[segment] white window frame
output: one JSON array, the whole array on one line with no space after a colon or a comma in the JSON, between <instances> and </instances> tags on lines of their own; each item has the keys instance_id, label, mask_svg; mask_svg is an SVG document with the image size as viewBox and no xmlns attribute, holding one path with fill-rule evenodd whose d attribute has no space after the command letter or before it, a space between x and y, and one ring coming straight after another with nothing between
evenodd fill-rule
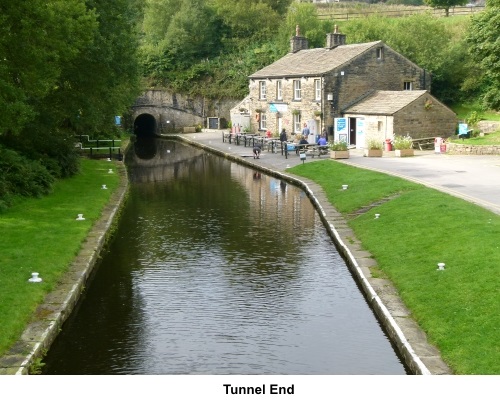
<instances>
[{"instance_id":1,"label":"white window frame","mask_svg":"<svg viewBox=\"0 0 500 405\"><path fill-rule=\"evenodd\" d=\"M319 79L315 79L314 83L315 89L315 100L319 101L320 99L321 101L321 80Z\"/></svg>"},{"instance_id":2,"label":"white window frame","mask_svg":"<svg viewBox=\"0 0 500 405\"><path fill-rule=\"evenodd\" d=\"M299 80L295 80L293 81L294 93L294 100L301 100L301 81Z\"/></svg>"},{"instance_id":3,"label":"white window frame","mask_svg":"<svg viewBox=\"0 0 500 405\"><path fill-rule=\"evenodd\" d=\"M266 113L261 113L260 116L260 129L264 130L267 129L267 117Z\"/></svg>"},{"instance_id":4,"label":"white window frame","mask_svg":"<svg viewBox=\"0 0 500 405\"><path fill-rule=\"evenodd\" d=\"M414 90L413 89L413 82L411 81L404 81L403 86L403 90L408 91Z\"/></svg>"},{"instance_id":5,"label":"white window frame","mask_svg":"<svg viewBox=\"0 0 500 405\"><path fill-rule=\"evenodd\" d=\"M262 100L266 100L267 96L266 91L266 81L259 81L259 98Z\"/></svg>"},{"instance_id":6,"label":"white window frame","mask_svg":"<svg viewBox=\"0 0 500 405\"><path fill-rule=\"evenodd\" d=\"M277 80L276 85L276 100L283 100L283 93L282 84L282 80Z\"/></svg>"},{"instance_id":7,"label":"white window frame","mask_svg":"<svg viewBox=\"0 0 500 405\"><path fill-rule=\"evenodd\" d=\"M302 122L300 113L296 114L293 114L293 127L294 131L296 134L300 134L301 132L301 122Z\"/></svg>"},{"instance_id":8,"label":"white window frame","mask_svg":"<svg viewBox=\"0 0 500 405\"><path fill-rule=\"evenodd\" d=\"M383 60L383 47L378 47L377 49L376 47L376 52L377 60Z\"/></svg>"}]
</instances>

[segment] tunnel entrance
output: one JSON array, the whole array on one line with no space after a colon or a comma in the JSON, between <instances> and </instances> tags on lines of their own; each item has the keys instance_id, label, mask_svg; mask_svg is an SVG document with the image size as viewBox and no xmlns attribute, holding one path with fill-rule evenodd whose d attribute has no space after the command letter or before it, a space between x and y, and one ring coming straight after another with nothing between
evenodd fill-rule
<instances>
[{"instance_id":1,"label":"tunnel entrance","mask_svg":"<svg viewBox=\"0 0 500 405\"><path fill-rule=\"evenodd\" d=\"M134 134L138 137L144 138L147 137L152 137L156 135L156 128L157 130L156 120L153 115L147 114L141 114L135 119L134 124Z\"/></svg>"}]
</instances>

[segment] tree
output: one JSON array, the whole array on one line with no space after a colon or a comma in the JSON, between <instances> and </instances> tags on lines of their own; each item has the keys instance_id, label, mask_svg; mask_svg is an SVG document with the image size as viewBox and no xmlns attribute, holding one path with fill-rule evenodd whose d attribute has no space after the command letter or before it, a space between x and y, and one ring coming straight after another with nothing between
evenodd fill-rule
<instances>
[{"instance_id":1,"label":"tree","mask_svg":"<svg viewBox=\"0 0 500 405\"><path fill-rule=\"evenodd\" d=\"M482 70L483 74L481 82L483 88L482 95L484 107L500 110L500 42L497 35L500 31L500 0L487 0L486 9L472 18L470 29L467 36L467 40L469 45L469 53L473 60Z\"/></svg>"},{"instance_id":2,"label":"tree","mask_svg":"<svg viewBox=\"0 0 500 405\"><path fill-rule=\"evenodd\" d=\"M324 47L326 43L326 34L333 31L333 21L319 20L317 14L317 9L314 4L306 3L293 3L288 10L285 21L280 27L279 34L279 42L285 52L289 52L290 41L290 37L295 35L297 24L300 28L300 35L308 39L309 48Z\"/></svg>"},{"instance_id":3,"label":"tree","mask_svg":"<svg viewBox=\"0 0 500 405\"><path fill-rule=\"evenodd\" d=\"M36 104L50 93L56 86L64 65L76 57L82 48L92 40L92 32L97 25L94 13L86 9L84 0L34 0L30 2L19 2L15 0L3 0L0 5L0 109L2 116L0 123L0 134L10 133L19 134L26 124L37 116Z\"/></svg>"},{"instance_id":4,"label":"tree","mask_svg":"<svg viewBox=\"0 0 500 405\"><path fill-rule=\"evenodd\" d=\"M5 0L0 3L1 36L0 41L0 109L2 116L0 123L0 142L34 160L42 161L57 176L72 175L77 169L77 161L74 154L73 134L78 133L94 134L115 129L114 116L125 112L139 93L139 67L136 55L138 44L137 27L141 8L139 0L36 0L27 3L13 0Z\"/></svg>"},{"instance_id":5,"label":"tree","mask_svg":"<svg viewBox=\"0 0 500 405\"><path fill-rule=\"evenodd\" d=\"M445 10L445 14L447 18L449 15L449 10L451 7L458 6L462 6L466 4L468 0L424 0L424 2L428 5L433 8L440 8Z\"/></svg>"}]
</instances>

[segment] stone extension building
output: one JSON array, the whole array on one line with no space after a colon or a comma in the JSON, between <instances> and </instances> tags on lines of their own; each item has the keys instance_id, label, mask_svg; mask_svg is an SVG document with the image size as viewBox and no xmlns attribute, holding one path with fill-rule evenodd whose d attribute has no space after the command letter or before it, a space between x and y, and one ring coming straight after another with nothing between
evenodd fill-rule
<instances>
[{"instance_id":1,"label":"stone extension building","mask_svg":"<svg viewBox=\"0 0 500 405\"><path fill-rule=\"evenodd\" d=\"M340 33L336 26L334 32L327 34L326 46L322 48L308 49L308 40L302 36L297 25L295 36L290 39L290 52L280 59L249 76L249 94L231 110L231 120L249 131L265 133L268 129L276 136L284 127L288 134L299 134L305 122L314 134L319 134L325 127L331 135L336 134L336 119L346 117L348 143L363 148L365 137L364 128L376 129L374 135L382 140L394 137L392 131L404 131L395 133L420 138L437 136L446 137L455 133L457 123L456 114L430 95L431 77L428 72L389 47L381 41L357 44L346 44L346 35ZM383 111L356 110L355 106L367 106L362 101L372 99L378 90L386 91L385 100L391 99L394 105L405 107L403 111L389 108ZM390 117L397 113L400 115L389 126ZM419 107L421 102L436 108ZM415 92L414 97L407 98L410 92Z\"/></svg>"}]
</instances>

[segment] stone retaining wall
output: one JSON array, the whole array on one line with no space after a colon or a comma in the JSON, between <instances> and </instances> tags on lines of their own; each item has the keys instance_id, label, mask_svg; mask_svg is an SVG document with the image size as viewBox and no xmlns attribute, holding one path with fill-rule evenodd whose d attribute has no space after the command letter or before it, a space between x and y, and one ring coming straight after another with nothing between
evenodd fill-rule
<instances>
[{"instance_id":1,"label":"stone retaining wall","mask_svg":"<svg viewBox=\"0 0 500 405\"><path fill-rule=\"evenodd\" d=\"M500 145L469 145L450 143L446 143L447 151L451 154L476 155L500 155Z\"/></svg>"}]
</instances>

